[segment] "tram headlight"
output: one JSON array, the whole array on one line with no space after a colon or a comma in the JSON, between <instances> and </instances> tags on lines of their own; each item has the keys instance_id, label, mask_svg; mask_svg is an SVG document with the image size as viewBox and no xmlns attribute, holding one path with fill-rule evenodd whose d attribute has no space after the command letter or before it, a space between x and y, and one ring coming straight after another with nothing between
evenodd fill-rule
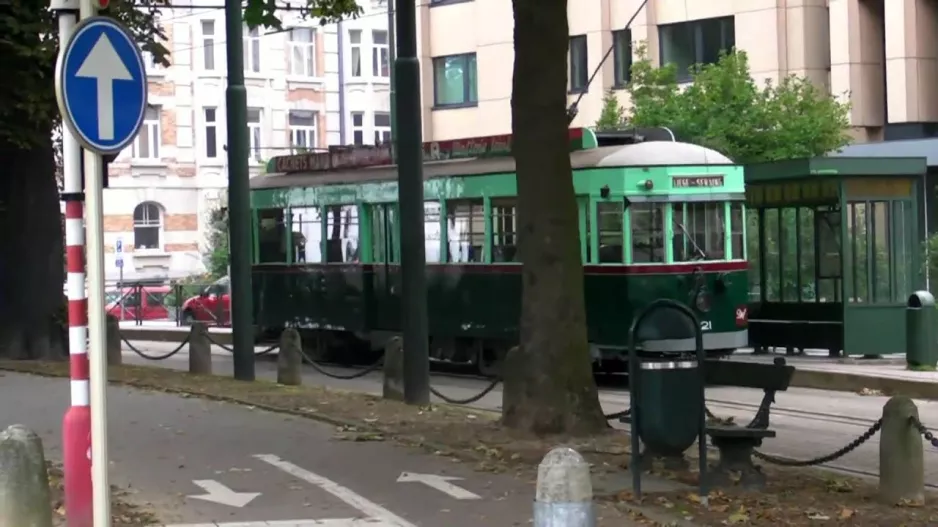
<instances>
[{"instance_id":1,"label":"tram headlight","mask_svg":"<svg viewBox=\"0 0 938 527\"><path fill-rule=\"evenodd\" d=\"M711 307L711 296L709 292L705 289L701 288L696 295L695 300L695 306L698 311L705 313L710 311Z\"/></svg>"}]
</instances>

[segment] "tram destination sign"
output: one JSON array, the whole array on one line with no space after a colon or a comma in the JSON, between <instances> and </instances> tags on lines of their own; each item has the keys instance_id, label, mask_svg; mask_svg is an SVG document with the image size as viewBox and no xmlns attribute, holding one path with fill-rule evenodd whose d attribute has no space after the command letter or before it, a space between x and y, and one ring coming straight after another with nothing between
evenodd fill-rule
<instances>
[{"instance_id":1,"label":"tram destination sign","mask_svg":"<svg viewBox=\"0 0 938 527\"><path fill-rule=\"evenodd\" d=\"M696 188L719 187L724 186L724 176L720 175L721 176L681 176L672 178L672 184L673 188Z\"/></svg>"},{"instance_id":2,"label":"tram destination sign","mask_svg":"<svg viewBox=\"0 0 938 527\"><path fill-rule=\"evenodd\" d=\"M268 172L275 173L318 172L345 169L354 169L390 165L394 164L391 145L374 146L333 147L327 152L317 152L275 157L268 163ZM511 155L512 138L511 134L428 142L423 143L424 162L440 161L484 157L495 157ZM584 130L581 128L572 128L569 135L571 150L578 150L582 148Z\"/></svg>"}]
</instances>

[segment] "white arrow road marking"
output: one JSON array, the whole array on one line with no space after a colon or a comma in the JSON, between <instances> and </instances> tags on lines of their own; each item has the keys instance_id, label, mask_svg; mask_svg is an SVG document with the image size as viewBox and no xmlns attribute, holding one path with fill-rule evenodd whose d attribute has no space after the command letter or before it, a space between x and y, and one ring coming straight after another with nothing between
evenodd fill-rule
<instances>
[{"instance_id":1,"label":"white arrow road marking","mask_svg":"<svg viewBox=\"0 0 938 527\"><path fill-rule=\"evenodd\" d=\"M480 496L449 482L452 481L458 481L464 478L427 474L423 474L403 472L396 481L399 483L420 483L437 490L459 500L480 500Z\"/></svg>"},{"instance_id":2,"label":"white arrow road marking","mask_svg":"<svg viewBox=\"0 0 938 527\"><path fill-rule=\"evenodd\" d=\"M98 140L114 140L114 107L113 82L117 80L132 81L133 77L128 69L117 53L106 33L102 33L76 73L76 77L95 79L97 83L97 102Z\"/></svg>"},{"instance_id":3,"label":"white arrow road marking","mask_svg":"<svg viewBox=\"0 0 938 527\"><path fill-rule=\"evenodd\" d=\"M274 521L237 522L221 523L181 524L169 525L165 527L397 527L397 524L387 523L383 520L377 519L324 519L322 520L296 520Z\"/></svg>"},{"instance_id":4,"label":"white arrow road marking","mask_svg":"<svg viewBox=\"0 0 938 527\"><path fill-rule=\"evenodd\" d=\"M362 512L364 516L385 522L384 524L377 524L386 527L418 527L390 511L347 488L289 462L282 460L278 456L270 454L259 454L252 456L275 467L292 476L318 487L342 501L353 508Z\"/></svg>"},{"instance_id":5,"label":"white arrow road marking","mask_svg":"<svg viewBox=\"0 0 938 527\"><path fill-rule=\"evenodd\" d=\"M207 501L238 508L242 508L258 497L262 493L248 492L237 492L226 486L214 480L194 480L193 483L203 489L207 493L200 495L190 495L189 498Z\"/></svg>"}]
</instances>

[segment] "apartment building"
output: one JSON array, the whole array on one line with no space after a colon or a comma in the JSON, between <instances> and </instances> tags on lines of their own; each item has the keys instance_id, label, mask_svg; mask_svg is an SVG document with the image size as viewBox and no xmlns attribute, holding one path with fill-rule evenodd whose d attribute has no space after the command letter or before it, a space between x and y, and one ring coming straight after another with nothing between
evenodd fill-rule
<instances>
[{"instance_id":1,"label":"apartment building","mask_svg":"<svg viewBox=\"0 0 938 527\"><path fill-rule=\"evenodd\" d=\"M683 73L690 64L713 62L721 50L736 47L748 52L753 78L775 80L789 74L805 75L851 103L850 120L858 142L938 135L938 100L933 95L938 89L938 0L649 0L629 29L623 29L642 2L638 0L579 0L569 3L570 50L569 55L570 102L584 93L574 126L591 126L600 114L602 94L608 89L626 85L637 42L645 41L650 58L657 63L675 63ZM419 9L420 52L423 65L424 136L435 140L510 132L510 105L513 52L511 3L500 0L432 0ZM591 86L586 83L596 67L600 71ZM600 68L601 58L611 47L614 51ZM627 95L620 91L620 100L627 106Z\"/></svg>"},{"instance_id":2,"label":"apartment building","mask_svg":"<svg viewBox=\"0 0 938 527\"><path fill-rule=\"evenodd\" d=\"M109 167L109 189L105 190L104 216L107 275L110 280L121 275L114 249L119 239L123 248L123 277L127 280L179 277L204 271L202 260L209 211L226 201L227 177L227 137L225 97L227 63L223 4L221 0L198 1L198 7L181 7L190 4L174 1L173 8L162 10L161 19L171 63L168 67L158 66L148 56L149 108L138 138ZM386 0L365 0L363 16L343 24L320 27L315 20L301 21L295 11L283 10L284 31L244 30L244 69L247 88L251 175L259 174L269 158L299 150L322 149L335 144L369 143L390 138L389 100L390 54Z\"/></svg>"}]
</instances>

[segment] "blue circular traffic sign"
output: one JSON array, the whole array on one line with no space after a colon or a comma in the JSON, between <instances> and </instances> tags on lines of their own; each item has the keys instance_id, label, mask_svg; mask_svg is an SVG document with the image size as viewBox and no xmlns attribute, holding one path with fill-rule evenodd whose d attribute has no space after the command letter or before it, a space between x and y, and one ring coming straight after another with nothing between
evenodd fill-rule
<instances>
[{"instance_id":1,"label":"blue circular traffic sign","mask_svg":"<svg viewBox=\"0 0 938 527\"><path fill-rule=\"evenodd\" d=\"M64 122L83 146L100 154L114 154L126 148L135 138L143 122L147 105L147 81L145 67L141 53L129 31L114 19L98 16L81 20L59 57L56 75L56 92L59 108Z\"/></svg>"}]
</instances>

